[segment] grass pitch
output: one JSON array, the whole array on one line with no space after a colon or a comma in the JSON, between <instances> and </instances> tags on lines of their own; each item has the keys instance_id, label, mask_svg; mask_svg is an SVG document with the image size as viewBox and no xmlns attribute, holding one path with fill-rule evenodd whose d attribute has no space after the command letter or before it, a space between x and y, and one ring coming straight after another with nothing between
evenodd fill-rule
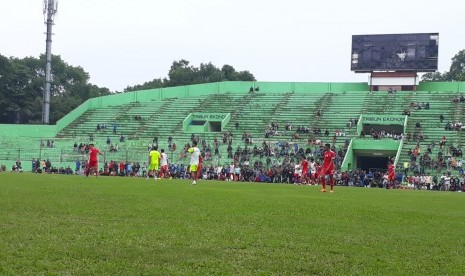
<instances>
[{"instance_id":1,"label":"grass pitch","mask_svg":"<svg viewBox=\"0 0 465 276\"><path fill-rule=\"evenodd\" d=\"M136 178L102 177L97 179L74 176L21 174L3 173L0 177L0 274L273 274L419 274L464 274L463 262L465 251L465 194L448 192L410 191L337 187L334 194L320 193L318 187L288 185L199 181L197 186L190 185L190 181L167 180L157 181Z\"/></svg>"}]
</instances>

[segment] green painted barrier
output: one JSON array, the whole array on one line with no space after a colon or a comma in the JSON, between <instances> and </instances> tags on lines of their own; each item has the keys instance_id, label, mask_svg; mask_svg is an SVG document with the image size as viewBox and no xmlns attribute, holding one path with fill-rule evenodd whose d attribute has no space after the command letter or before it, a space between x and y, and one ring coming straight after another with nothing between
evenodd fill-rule
<instances>
[{"instance_id":1,"label":"green painted barrier","mask_svg":"<svg viewBox=\"0 0 465 276\"><path fill-rule=\"evenodd\" d=\"M188 128L188 127L190 124L191 123L193 114L191 112L183 121L183 131L186 132Z\"/></svg>"},{"instance_id":2,"label":"green painted barrier","mask_svg":"<svg viewBox=\"0 0 465 276\"><path fill-rule=\"evenodd\" d=\"M221 131L223 131L225 129L231 118L231 117L230 113L227 113L227 115L221 122Z\"/></svg>"},{"instance_id":3,"label":"green painted barrier","mask_svg":"<svg viewBox=\"0 0 465 276\"><path fill-rule=\"evenodd\" d=\"M398 162L401 155L402 150L403 146L403 142L404 144L403 140L401 140L399 145L397 153L395 158L394 165L396 166Z\"/></svg>"},{"instance_id":4,"label":"green painted barrier","mask_svg":"<svg viewBox=\"0 0 465 276\"><path fill-rule=\"evenodd\" d=\"M51 138L55 137L57 132L55 125L31 125L9 124L0 124L0 137L19 137L42 138Z\"/></svg>"},{"instance_id":5,"label":"green painted barrier","mask_svg":"<svg viewBox=\"0 0 465 276\"><path fill-rule=\"evenodd\" d=\"M396 153L399 147L400 143L400 141L399 140L389 139L390 138L376 140L371 138L354 138L352 142L353 142L353 150L377 150L396 151Z\"/></svg>"},{"instance_id":6,"label":"green painted barrier","mask_svg":"<svg viewBox=\"0 0 465 276\"><path fill-rule=\"evenodd\" d=\"M353 144L353 140L355 139L351 139L351 141L349 145L345 156L343 162L341 166L341 172L353 170L354 169L355 159L354 161Z\"/></svg>"}]
</instances>

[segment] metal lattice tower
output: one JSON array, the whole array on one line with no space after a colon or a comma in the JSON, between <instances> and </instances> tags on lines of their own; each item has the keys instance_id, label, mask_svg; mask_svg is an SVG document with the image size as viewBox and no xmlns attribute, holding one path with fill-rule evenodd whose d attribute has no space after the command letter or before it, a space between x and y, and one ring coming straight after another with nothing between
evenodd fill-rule
<instances>
[{"instance_id":1,"label":"metal lattice tower","mask_svg":"<svg viewBox=\"0 0 465 276\"><path fill-rule=\"evenodd\" d=\"M46 38L46 56L45 79L45 85L43 99L42 124L49 124L50 107L51 83L51 56L52 34L52 27L54 24L54 19L57 12L58 4L58 0L44 0L44 4L43 11L45 19L45 23L47 27Z\"/></svg>"}]
</instances>

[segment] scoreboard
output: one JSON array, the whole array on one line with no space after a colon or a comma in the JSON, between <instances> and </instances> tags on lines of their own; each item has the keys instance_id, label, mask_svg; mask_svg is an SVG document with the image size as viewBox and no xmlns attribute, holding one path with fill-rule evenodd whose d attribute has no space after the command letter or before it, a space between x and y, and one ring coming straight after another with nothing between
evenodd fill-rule
<instances>
[{"instance_id":1,"label":"scoreboard","mask_svg":"<svg viewBox=\"0 0 465 276\"><path fill-rule=\"evenodd\" d=\"M412 33L410 34L390 34L368 35L352 35L352 41L351 64L351 70L357 72L390 71L403 71L432 72L436 71L438 67L438 57L439 33Z\"/></svg>"}]
</instances>

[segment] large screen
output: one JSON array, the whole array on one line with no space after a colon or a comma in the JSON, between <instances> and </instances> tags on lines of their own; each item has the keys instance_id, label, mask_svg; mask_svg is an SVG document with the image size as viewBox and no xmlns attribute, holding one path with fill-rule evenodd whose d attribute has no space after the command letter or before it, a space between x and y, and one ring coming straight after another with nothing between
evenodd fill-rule
<instances>
[{"instance_id":1,"label":"large screen","mask_svg":"<svg viewBox=\"0 0 465 276\"><path fill-rule=\"evenodd\" d=\"M357 72L388 71L408 71L427 72L436 71L438 67L438 55L439 33L414 33L412 34L393 34L371 35L352 35L352 42L351 70Z\"/></svg>"}]
</instances>

